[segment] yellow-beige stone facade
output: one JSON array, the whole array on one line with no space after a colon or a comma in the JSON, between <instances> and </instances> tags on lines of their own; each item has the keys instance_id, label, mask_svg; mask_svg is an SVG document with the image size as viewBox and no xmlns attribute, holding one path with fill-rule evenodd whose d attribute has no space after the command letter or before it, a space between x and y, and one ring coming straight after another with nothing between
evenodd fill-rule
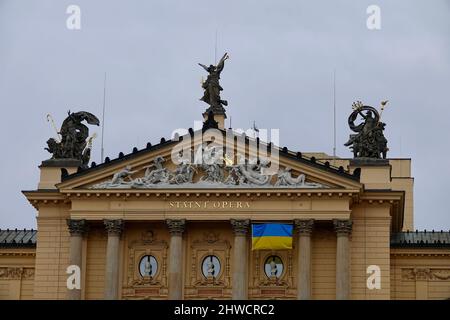
<instances>
[{"instance_id":1,"label":"yellow-beige stone facade","mask_svg":"<svg viewBox=\"0 0 450 320\"><path fill-rule=\"evenodd\" d=\"M129 188L97 187L128 166L131 172L127 179L139 179L156 157L163 157L168 170L175 171L176 167L170 160L172 151L177 145L189 143L194 147L202 142L184 137L178 140L163 140L157 144L82 170L70 162L43 162L40 166L40 179L35 190L23 191L24 195L37 212L37 229L34 240L14 241L13 237L30 231L0 230L0 270L0 299L450 299L450 245L448 232L414 232L413 183L410 159L390 159L386 161L357 161L350 159L333 158L321 153L296 153L279 148L279 167L290 168L293 176L304 175L305 181L316 187L308 188L296 185L286 187L267 186L195 187L203 172L200 167L189 185L159 186L152 188ZM251 224L266 222L293 223L293 246L292 250L251 250ZM67 286L67 268L72 265L80 266L80 289L69 290ZM279 264L277 273L269 274L268 268L275 256ZM245 149L251 139L245 139L243 153L249 158L251 151ZM217 130L224 135L227 130ZM372 276L379 276L374 283ZM187 136L195 136L192 131Z\"/></svg>"}]
</instances>

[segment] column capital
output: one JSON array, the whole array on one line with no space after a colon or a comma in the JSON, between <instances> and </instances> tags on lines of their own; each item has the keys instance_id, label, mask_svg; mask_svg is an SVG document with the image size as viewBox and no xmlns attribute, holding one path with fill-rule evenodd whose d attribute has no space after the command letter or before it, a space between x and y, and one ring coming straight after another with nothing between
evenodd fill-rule
<instances>
[{"instance_id":1,"label":"column capital","mask_svg":"<svg viewBox=\"0 0 450 320\"><path fill-rule=\"evenodd\" d=\"M350 219L346 220L333 219L333 225L336 232L338 236L347 236L351 233L352 229L352 222Z\"/></svg>"},{"instance_id":2,"label":"column capital","mask_svg":"<svg viewBox=\"0 0 450 320\"><path fill-rule=\"evenodd\" d=\"M68 225L69 232L71 236L80 236L84 235L87 231L88 230L88 226L86 220L84 219L79 220L73 219L66 219L67 227Z\"/></svg>"},{"instance_id":3,"label":"column capital","mask_svg":"<svg viewBox=\"0 0 450 320\"><path fill-rule=\"evenodd\" d=\"M250 224L250 220L248 219L243 220L231 219L230 222L232 226L234 234L237 235L246 235L248 232L249 226Z\"/></svg>"},{"instance_id":4,"label":"column capital","mask_svg":"<svg viewBox=\"0 0 450 320\"><path fill-rule=\"evenodd\" d=\"M169 233L172 235L180 235L184 232L185 228L186 220L184 219L168 219L167 218L166 223L169 229Z\"/></svg>"},{"instance_id":5,"label":"column capital","mask_svg":"<svg viewBox=\"0 0 450 320\"><path fill-rule=\"evenodd\" d=\"M311 235L314 225L314 219L294 219L294 224L295 228L300 235Z\"/></svg>"},{"instance_id":6,"label":"column capital","mask_svg":"<svg viewBox=\"0 0 450 320\"><path fill-rule=\"evenodd\" d=\"M112 220L108 219L104 219L103 221L108 234L109 235L116 235L120 236L123 230L124 226L124 221L121 219L116 219Z\"/></svg>"}]
</instances>

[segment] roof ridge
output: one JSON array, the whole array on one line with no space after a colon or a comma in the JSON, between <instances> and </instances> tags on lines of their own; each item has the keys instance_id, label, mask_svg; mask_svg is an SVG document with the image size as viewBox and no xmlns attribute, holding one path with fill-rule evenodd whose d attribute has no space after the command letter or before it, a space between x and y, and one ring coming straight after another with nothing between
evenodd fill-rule
<instances>
[{"instance_id":1,"label":"roof ridge","mask_svg":"<svg viewBox=\"0 0 450 320\"><path fill-rule=\"evenodd\" d=\"M175 134L173 139L166 139L162 137L159 144L153 145L149 142L147 143L145 148L139 150L137 147L134 147L130 153L126 154L119 152L118 157L111 160L110 157L106 156L104 162L99 164L92 162L90 167L84 168L79 167L76 172L70 175L63 171L61 178L62 182L84 175L88 173L128 159L137 154L153 151L170 144L182 141L184 137L188 135L192 136L197 132L203 131L200 129L195 131L191 128L189 128L188 133L182 136ZM261 142L258 136L256 139L248 136L244 131L241 136L244 135L246 141L251 139L257 142L257 145L262 144L267 146L275 146L280 150L280 153L301 162L310 164L317 168L319 168L342 176L354 180L359 181L360 176L357 170L352 174L342 166L332 166L329 161L322 162L314 157L307 157L302 154L302 152L297 152L290 150L286 147L276 146L272 143ZM227 130L234 130L230 129L225 130L221 129L216 129L226 134ZM233 131L234 137L240 136Z\"/></svg>"}]
</instances>

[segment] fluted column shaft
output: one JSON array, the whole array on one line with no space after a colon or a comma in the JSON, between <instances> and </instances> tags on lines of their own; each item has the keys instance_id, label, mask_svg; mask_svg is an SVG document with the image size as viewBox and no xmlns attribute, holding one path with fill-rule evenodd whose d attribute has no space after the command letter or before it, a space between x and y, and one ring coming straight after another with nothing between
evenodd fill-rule
<instances>
[{"instance_id":1,"label":"fluted column shaft","mask_svg":"<svg viewBox=\"0 0 450 320\"><path fill-rule=\"evenodd\" d=\"M231 222L233 230L234 236L233 258L232 269L232 300L244 300L248 298L248 260L247 251L248 253L247 244L247 235L249 227L250 221L248 220L238 220L232 219Z\"/></svg>"},{"instance_id":2,"label":"fluted column shaft","mask_svg":"<svg viewBox=\"0 0 450 320\"><path fill-rule=\"evenodd\" d=\"M66 220L70 235L70 249L69 264L78 266L81 272L82 264L82 242L84 234L87 232L87 224L85 220L80 220L68 219ZM81 300L81 289L75 289L67 290L67 300Z\"/></svg>"},{"instance_id":3,"label":"fluted column shaft","mask_svg":"<svg viewBox=\"0 0 450 320\"><path fill-rule=\"evenodd\" d=\"M314 223L314 219L302 220L298 219L293 221L296 229L298 233L298 244L297 248L298 252L298 265L297 288L297 300L311 300L311 234L313 229Z\"/></svg>"},{"instance_id":4,"label":"fluted column shaft","mask_svg":"<svg viewBox=\"0 0 450 320\"><path fill-rule=\"evenodd\" d=\"M346 300L350 299L350 248L349 237L351 233L352 227L352 220L333 220L334 228L336 232L337 236L336 264L336 300Z\"/></svg>"},{"instance_id":5,"label":"fluted column shaft","mask_svg":"<svg viewBox=\"0 0 450 320\"><path fill-rule=\"evenodd\" d=\"M120 220L104 220L104 224L107 232L108 233L106 259L105 283L104 298L106 300L118 300L119 278L119 268L120 260L119 262L120 246L119 248L120 241L120 237L123 230L124 222Z\"/></svg>"},{"instance_id":6,"label":"fluted column shaft","mask_svg":"<svg viewBox=\"0 0 450 320\"><path fill-rule=\"evenodd\" d=\"M177 220L167 219L166 222L169 229L170 237L169 259L168 274L168 281L169 291L168 298L171 300L181 300L183 295L183 276L182 278L183 270L183 256L182 235L185 229L185 219Z\"/></svg>"}]
</instances>

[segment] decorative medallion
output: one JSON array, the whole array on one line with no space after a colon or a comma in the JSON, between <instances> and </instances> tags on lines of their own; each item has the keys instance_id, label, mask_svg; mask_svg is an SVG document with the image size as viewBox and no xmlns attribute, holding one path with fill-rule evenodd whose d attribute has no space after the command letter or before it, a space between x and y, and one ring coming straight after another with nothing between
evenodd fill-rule
<instances>
[{"instance_id":1,"label":"decorative medallion","mask_svg":"<svg viewBox=\"0 0 450 320\"><path fill-rule=\"evenodd\" d=\"M221 266L220 261L218 257L214 255L208 255L203 259L202 266L202 273L205 278L215 278L219 275L221 270Z\"/></svg>"},{"instance_id":2,"label":"decorative medallion","mask_svg":"<svg viewBox=\"0 0 450 320\"><path fill-rule=\"evenodd\" d=\"M157 261L155 257L151 255L145 255L140 259L139 266L139 274L143 277L151 277L153 278L156 274L158 270L158 265Z\"/></svg>"},{"instance_id":3,"label":"decorative medallion","mask_svg":"<svg viewBox=\"0 0 450 320\"><path fill-rule=\"evenodd\" d=\"M264 269L265 273L268 278L275 278L279 279L283 273L283 271L284 267L282 259L278 256L272 255L267 258L264 265Z\"/></svg>"}]
</instances>

